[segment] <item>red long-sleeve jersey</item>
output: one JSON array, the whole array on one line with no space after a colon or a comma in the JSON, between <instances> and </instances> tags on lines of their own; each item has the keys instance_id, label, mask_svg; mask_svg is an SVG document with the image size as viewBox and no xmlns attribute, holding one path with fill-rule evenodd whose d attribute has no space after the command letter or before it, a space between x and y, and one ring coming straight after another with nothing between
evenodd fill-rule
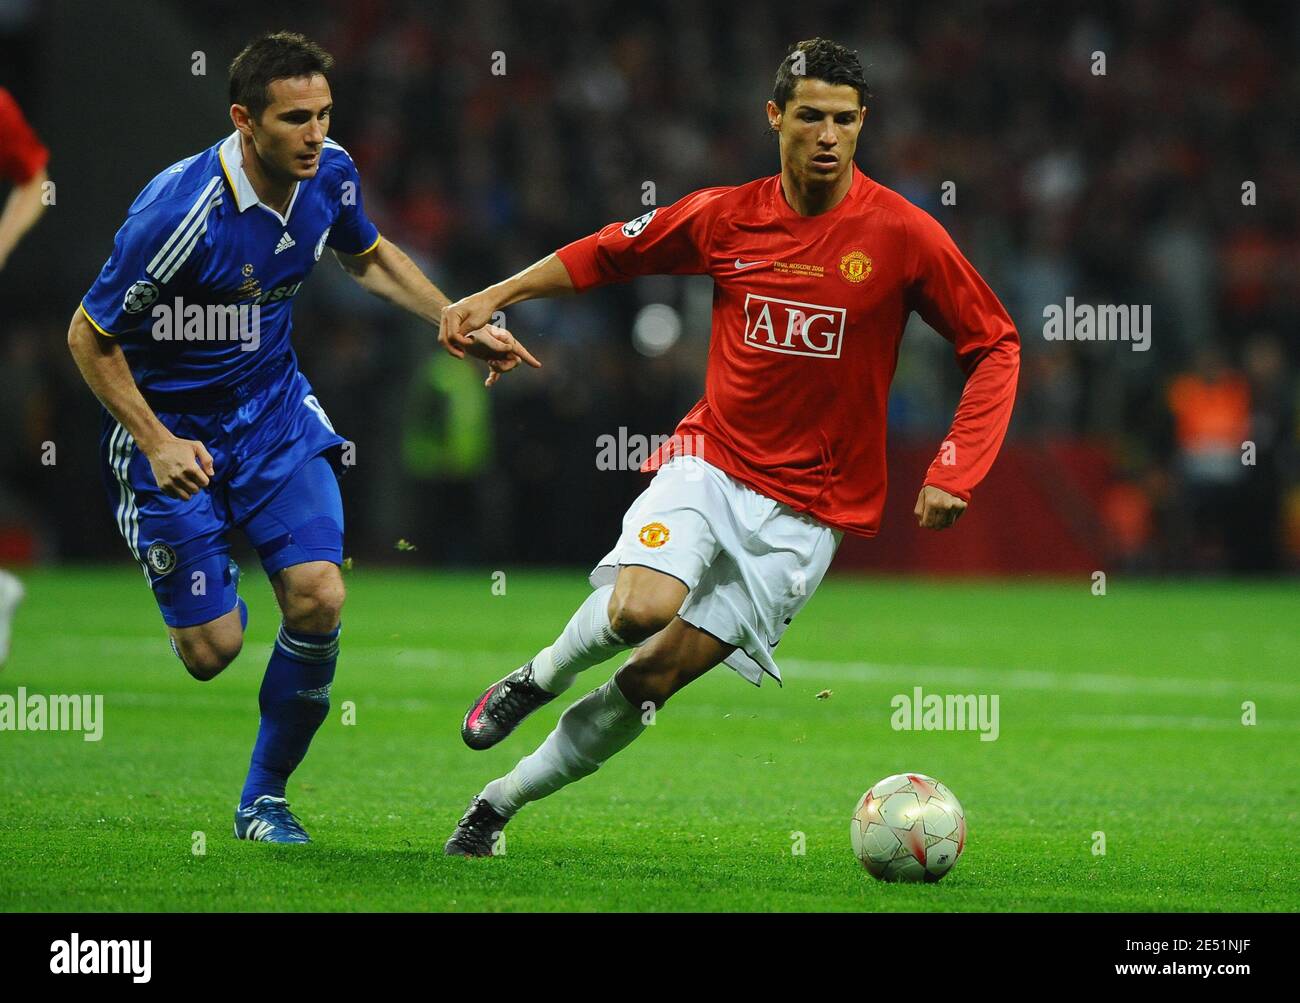
<instances>
[{"instance_id":1,"label":"red long-sleeve jersey","mask_svg":"<svg viewBox=\"0 0 1300 1003\"><path fill-rule=\"evenodd\" d=\"M578 291L647 274L710 274L715 284L705 395L679 423L675 435L642 469L655 470L686 442L702 458L759 492L840 530L868 537L877 533L886 494L886 400L906 321L913 310L951 343L967 379L950 432L924 481L966 500L988 471L1004 438L1014 400L1019 364L1019 337L1005 309L938 222L896 193L854 169L851 191L832 211L804 218L788 206L777 175L741 186L704 189L625 224L614 223L557 251Z\"/></svg>"},{"instance_id":2,"label":"red long-sleeve jersey","mask_svg":"<svg viewBox=\"0 0 1300 1003\"><path fill-rule=\"evenodd\" d=\"M18 104L6 89L0 87L0 177L16 184L24 184L48 163L48 151L29 126Z\"/></svg>"}]
</instances>

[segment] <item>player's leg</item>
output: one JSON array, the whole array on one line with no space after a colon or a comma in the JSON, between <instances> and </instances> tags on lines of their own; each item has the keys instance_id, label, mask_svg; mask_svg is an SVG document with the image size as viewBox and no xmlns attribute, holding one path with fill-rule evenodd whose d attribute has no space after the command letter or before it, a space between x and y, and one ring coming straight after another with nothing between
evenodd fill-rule
<instances>
[{"instance_id":1,"label":"player's leg","mask_svg":"<svg viewBox=\"0 0 1300 1003\"><path fill-rule=\"evenodd\" d=\"M259 694L260 724L236 820L236 832L242 838L304 842L308 836L288 813L285 793L289 777L304 758L311 741L329 713L329 689L335 676L345 592L341 574L343 521L341 496L333 469L323 456L307 462L245 525L244 529L257 550L274 588L283 618Z\"/></svg>"},{"instance_id":2,"label":"player's leg","mask_svg":"<svg viewBox=\"0 0 1300 1003\"><path fill-rule=\"evenodd\" d=\"M144 570L169 634L173 651L191 675L202 681L213 679L239 654L248 609L237 594L238 570L230 560L225 538L231 522L222 479L229 459L222 446L219 427L207 417L159 413L158 418L178 436L204 441L213 457L217 478L205 489L187 500L170 497L158 488L148 461L122 426L106 414L101 439L102 470L117 528Z\"/></svg>"},{"instance_id":3,"label":"player's leg","mask_svg":"<svg viewBox=\"0 0 1300 1003\"><path fill-rule=\"evenodd\" d=\"M685 599L688 589L684 582L663 571L640 565L625 565L619 568L615 583L595 590L554 643L541 651L534 660L535 678L548 691L557 694L568 689L581 671L600 663L627 647L640 645L668 625Z\"/></svg>"},{"instance_id":4,"label":"player's leg","mask_svg":"<svg viewBox=\"0 0 1300 1003\"><path fill-rule=\"evenodd\" d=\"M687 596L687 585L670 575L642 566L620 567L615 584L595 589L575 613L557 639L525 665L488 688L469 709L462 723L462 738L473 749L486 749L501 741L530 714L569 688L581 671L599 664L621 651L644 642L669 623Z\"/></svg>"},{"instance_id":5,"label":"player's leg","mask_svg":"<svg viewBox=\"0 0 1300 1003\"><path fill-rule=\"evenodd\" d=\"M653 714L676 692L723 661L735 648L674 616L664 628L654 633L607 682L570 706L538 749L522 759L510 773L488 784L474 800L444 848L448 855L485 856L499 851L499 835L507 821L527 803L538 800L596 771L609 758L632 742L650 723Z\"/></svg>"},{"instance_id":6,"label":"player's leg","mask_svg":"<svg viewBox=\"0 0 1300 1003\"><path fill-rule=\"evenodd\" d=\"M681 459L666 465L626 513L619 541L592 575L596 588L584 601L554 643L541 650L528 663L492 685L471 704L462 722L462 738L473 749L486 749L500 742L528 715L570 687L579 673L651 637L673 620L687 594L720 551L709 515L723 503L716 482L700 474L697 468ZM618 576L610 583L603 582L615 568Z\"/></svg>"},{"instance_id":7,"label":"player's leg","mask_svg":"<svg viewBox=\"0 0 1300 1003\"><path fill-rule=\"evenodd\" d=\"M223 551L177 570L181 590L198 587L199 582L209 582L222 593L218 606L234 604L226 613L198 624L168 627L173 650L191 676L200 681L210 681L231 664L241 651L249 613L244 600L237 595L238 569ZM176 602L170 601L170 621L179 615L188 620L199 614L180 614Z\"/></svg>"},{"instance_id":8,"label":"player's leg","mask_svg":"<svg viewBox=\"0 0 1300 1003\"><path fill-rule=\"evenodd\" d=\"M722 641L708 633L674 616L665 627L635 651L613 677L626 700L646 715L663 707L667 700L687 685L724 661L735 646Z\"/></svg>"}]
</instances>

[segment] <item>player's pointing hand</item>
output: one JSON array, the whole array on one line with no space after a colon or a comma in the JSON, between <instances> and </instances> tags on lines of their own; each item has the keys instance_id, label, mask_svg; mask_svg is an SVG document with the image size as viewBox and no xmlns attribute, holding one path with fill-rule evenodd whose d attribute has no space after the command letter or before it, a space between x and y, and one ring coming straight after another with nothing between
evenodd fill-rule
<instances>
[{"instance_id":1,"label":"player's pointing hand","mask_svg":"<svg viewBox=\"0 0 1300 1003\"><path fill-rule=\"evenodd\" d=\"M215 473L212 458L201 441L185 440L173 436L163 441L146 453L156 482L163 493L187 501L208 485Z\"/></svg>"},{"instance_id":2,"label":"player's pointing hand","mask_svg":"<svg viewBox=\"0 0 1300 1003\"><path fill-rule=\"evenodd\" d=\"M542 364L518 342L508 330L490 323L495 311L493 302L482 292L445 306L442 312L439 341L450 354L457 358L463 358L467 354L488 362L490 371L484 386L492 386L504 372L508 372L522 362L534 368L540 368Z\"/></svg>"},{"instance_id":3,"label":"player's pointing hand","mask_svg":"<svg viewBox=\"0 0 1300 1003\"><path fill-rule=\"evenodd\" d=\"M470 355L488 361L490 371L484 385L490 387L495 383L501 374L510 371L522 362L534 368L540 368L541 364L513 336L508 330L491 324L469 333L470 342L465 349Z\"/></svg>"}]
</instances>

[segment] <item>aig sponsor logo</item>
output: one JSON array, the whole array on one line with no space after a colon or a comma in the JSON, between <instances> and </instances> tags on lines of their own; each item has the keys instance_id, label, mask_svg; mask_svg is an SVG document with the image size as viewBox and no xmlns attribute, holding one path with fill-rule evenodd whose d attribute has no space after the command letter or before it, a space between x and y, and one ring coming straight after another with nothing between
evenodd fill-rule
<instances>
[{"instance_id":1,"label":"aig sponsor logo","mask_svg":"<svg viewBox=\"0 0 1300 1003\"><path fill-rule=\"evenodd\" d=\"M747 294L745 302L745 342L760 349L785 354L831 358L840 358L847 309Z\"/></svg>"}]
</instances>

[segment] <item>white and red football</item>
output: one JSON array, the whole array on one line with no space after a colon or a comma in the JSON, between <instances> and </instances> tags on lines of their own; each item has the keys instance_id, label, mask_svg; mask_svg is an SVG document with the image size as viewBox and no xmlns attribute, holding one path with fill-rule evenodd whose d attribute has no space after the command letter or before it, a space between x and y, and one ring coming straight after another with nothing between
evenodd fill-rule
<instances>
[{"instance_id":1,"label":"white and red football","mask_svg":"<svg viewBox=\"0 0 1300 1003\"><path fill-rule=\"evenodd\" d=\"M851 840L855 855L872 875L886 881L911 882L936 882L949 872L963 851L966 840L966 824L962 806L951 790L936 780L923 774L905 773L887 777L871 787L858 802L851 820Z\"/></svg>"}]
</instances>

